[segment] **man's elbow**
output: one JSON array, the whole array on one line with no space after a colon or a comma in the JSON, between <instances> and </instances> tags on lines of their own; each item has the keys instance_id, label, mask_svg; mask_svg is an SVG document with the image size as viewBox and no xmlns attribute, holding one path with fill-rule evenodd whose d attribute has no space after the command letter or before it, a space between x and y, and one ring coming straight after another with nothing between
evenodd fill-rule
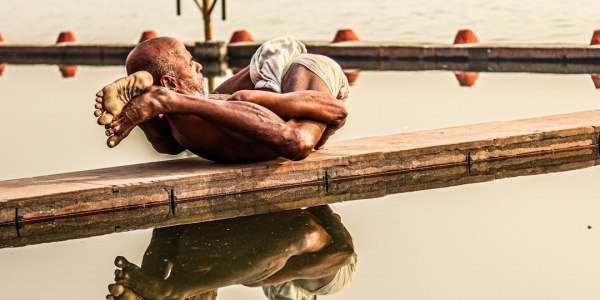
<instances>
[{"instance_id":1,"label":"man's elbow","mask_svg":"<svg viewBox=\"0 0 600 300\"><path fill-rule=\"evenodd\" d=\"M285 158L296 161L305 159L312 151L314 144L307 141L300 137L296 131L292 129L284 133L283 137L285 141L282 151L281 155Z\"/></svg>"}]
</instances>

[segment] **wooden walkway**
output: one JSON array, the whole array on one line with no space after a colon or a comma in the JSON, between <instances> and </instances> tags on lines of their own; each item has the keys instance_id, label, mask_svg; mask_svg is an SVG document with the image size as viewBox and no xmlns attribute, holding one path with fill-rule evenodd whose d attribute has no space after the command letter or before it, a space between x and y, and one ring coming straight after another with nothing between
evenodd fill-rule
<instances>
[{"instance_id":1,"label":"wooden walkway","mask_svg":"<svg viewBox=\"0 0 600 300\"><path fill-rule=\"evenodd\" d=\"M326 55L337 59L372 60L388 60L473 61L509 61L548 62L593 62L600 58L600 46L595 46L572 44L466 44L460 45L388 42L367 42L369 41L333 43L318 41L305 41L308 52ZM13 44L0 44L0 62L26 58L32 60L49 58L83 62L87 60L101 64L105 62L123 61L136 44L74 44L63 45ZM200 61L221 61L227 59L239 59L250 58L262 42L248 42L229 44L222 41L202 42L186 45L189 51Z\"/></svg>"},{"instance_id":2,"label":"wooden walkway","mask_svg":"<svg viewBox=\"0 0 600 300\"><path fill-rule=\"evenodd\" d=\"M115 216L108 218L102 215L108 213L126 216L128 211L144 208L144 213L135 220L135 224L169 225L175 222L204 221L303 207L360 198L335 196L352 187L343 183L414 172L455 176L456 184L490 180L497 177L498 161L512 160L512 165L523 165L529 157L552 154L562 159L577 157L574 161L589 167L597 163L598 136L600 132L600 111L596 110L568 114L504 122L496 122L387 136L374 137L328 143L326 149L314 153L302 161L277 160L259 163L239 165L221 165L198 158L184 159L14 180L0 181L0 241L19 240L9 245L28 244L27 236L40 237L40 232L58 220L67 220L66 229L73 218L78 218L78 228L82 221L97 224L114 224ZM439 183L434 184L423 181L397 187L412 190L439 187ZM366 191L360 197L371 198ZM32 227L37 234L27 234ZM33 227L29 224L46 224ZM540 164L535 171L545 167ZM552 165L550 158L545 165ZM260 193L272 195L262 197ZM121 225L108 228L114 230ZM417 176L423 180L427 177Z\"/></svg>"}]
</instances>

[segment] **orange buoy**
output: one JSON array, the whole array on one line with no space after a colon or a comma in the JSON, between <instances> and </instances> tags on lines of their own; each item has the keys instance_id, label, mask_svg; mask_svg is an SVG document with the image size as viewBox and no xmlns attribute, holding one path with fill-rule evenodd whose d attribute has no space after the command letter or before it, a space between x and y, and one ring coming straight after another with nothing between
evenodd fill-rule
<instances>
[{"instance_id":1,"label":"orange buoy","mask_svg":"<svg viewBox=\"0 0 600 300\"><path fill-rule=\"evenodd\" d=\"M474 34L472 30L468 29L461 29L463 30L459 30L456 36L453 44L457 45L458 44L464 44L479 43L479 41L475 34Z\"/></svg>"},{"instance_id":2,"label":"orange buoy","mask_svg":"<svg viewBox=\"0 0 600 300\"><path fill-rule=\"evenodd\" d=\"M75 77L77 70L78 66L76 65L59 65L59 70L63 78L70 78Z\"/></svg>"},{"instance_id":3,"label":"orange buoy","mask_svg":"<svg viewBox=\"0 0 600 300\"><path fill-rule=\"evenodd\" d=\"M153 30L148 30L143 32L138 42L139 43L140 43L149 39L155 38L158 36L156 32Z\"/></svg>"},{"instance_id":4,"label":"orange buoy","mask_svg":"<svg viewBox=\"0 0 600 300\"><path fill-rule=\"evenodd\" d=\"M4 42L4 38L1 32L0 34L0 43Z\"/></svg>"},{"instance_id":5,"label":"orange buoy","mask_svg":"<svg viewBox=\"0 0 600 300\"><path fill-rule=\"evenodd\" d=\"M5 68L5 64L0 64L0 76L2 76Z\"/></svg>"},{"instance_id":6,"label":"orange buoy","mask_svg":"<svg viewBox=\"0 0 600 300\"><path fill-rule=\"evenodd\" d=\"M454 72L454 74L461 87L470 87L474 86L475 83L478 78L479 74L478 72Z\"/></svg>"},{"instance_id":7,"label":"orange buoy","mask_svg":"<svg viewBox=\"0 0 600 300\"><path fill-rule=\"evenodd\" d=\"M230 44L238 43L243 42L252 42L253 40L253 38L247 30L243 29L241 30L235 31L232 35L229 41Z\"/></svg>"},{"instance_id":8,"label":"orange buoy","mask_svg":"<svg viewBox=\"0 0 600 300\"><path fill-rule=\"evenodd\" d=\"M599 45L600 43L600 28L599 30L595 30L592 37L590 44L591 45Z\"/></svg>"},{"instance_id":9,"label":"orange buoy","mask_svg":"<svg viewBox=\"0 0 600 300\"><path fill-rule=\"evenodd\" d=\"M76 40L74 35L72 31L64 31L59 34L59 35L56 42L57 45L61 44L70 43L74 43Z\"/></svg>"},{"instance_id":10,"label":"orange buoy","mask_svg":"<svg viewBox=\"0 0 600 300\"><path fill-rule=\"evenodd\" d=\"M348 81L350 86L354 86L355 83L360 73L360 70L356 69L346 69L348 70L343 70L344 73L347 78Z\"/></svg>"},{"instance_id":11,"label":"orange buoy","mask_svg":"<svg viewBox=\"0 0 600 300\"><path fill-rule=\"evenodd\" d=\"M338 30L332 43L346 42L349 41L359 41L358 37L352 29L342 29Z\"/></svg>"},{"instance_id":12,"label":"orange buoy","mask_svg":"<svg viewBox=\"0 0 600 300\"><path fill-rule=\"evenodd\" d=\"M596 89L600 89L600 74L591 74L591 78L593 82Z\"/></svg>"}]
</instances>

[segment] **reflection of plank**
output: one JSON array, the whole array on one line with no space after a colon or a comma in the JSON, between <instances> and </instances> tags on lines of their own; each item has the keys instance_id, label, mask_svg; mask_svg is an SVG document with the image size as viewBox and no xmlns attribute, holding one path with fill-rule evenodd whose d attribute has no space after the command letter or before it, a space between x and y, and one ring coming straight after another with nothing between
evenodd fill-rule
<instances>
[{"instance_id":1,"label":"reflection of plank","mask_svg":"<svg viewBox=\"0 0 600 300\"><path fill-rule=\"evenodd\" d=\"M41 58L62 59L79 59L83 60L87 59L101 63L104 60L119 60L124 61L128 54L137 44L81 44L55 45L21 44L2 44L0 47L0 62L6 59L23 58L37 59ZM225 42L215 41L192 44L186 44L186 49L197 58L203 59L220 60L224 60L226 53Z\"/></svg>"},{"instance_id":2,"label":"reflection of plank","mask_svg":"<svg viewBox=\"0 0 600 300\"><path fill-rule=\"evenodd\" d=\"M0 61L4 62L10 65L54 65L52 64L65 65L104 66L124 66L125 62L125 57L119 58L91 58L73 57L75 58L67 57L63 58L43 57L11 57L13 58L0 59ZM228 66L226 62L222 61L209 61L207 62L202 62L203 69L202 73L206 77L225 76Z\"/></svg>"},{"instance_id":3,"label":"reflection of plank","mask_svg":"<svg viewBox=\"0 0 600 300\"><path fill-rule=\"evenodd\" d=\"M374 59L353 59L334 57L336 61L345 69L356 69L368 71L422 71L443 70L473 72L516 72L539 73L568 74L596 74L600 73L600 64L541 62L489 61L461 61L417 60L396 60ZM248 58L231 59L227 64L232 68L242 68L248 66L250 59Z\"/></svg>"},{"instance_id":4,"label":"reflection of plank","mask_svg":"<svg viewBox=\"0 0 600 300\"><path fill-rule=\"evenodd\" d=\"M600 58L600 48L585 45L547 44L513 45L487 44L462 45L458 46L439 44L384 42L349 42L334 44L323 42L306 42L307 49L311 53L321 54L342 59L382 59L393 60L402 59L452 61L452 60L526 61L552 61L556 62L577 61L587 61L591 62ZM242 43L228 46L227 54L231 58L250 58L262 42L253 43Z\"/></svg>"},{"instance_id":5,"label":"reflection of plank","mask_svg":"<svg viewBox=\"0 0 600 300\"><path fill-rule=\"evenodd\" d=\"M597 150L592 148L522 157L516 157L487 161L474 162L469 170L467 164L401 172L391 174L338 180L332 179L326 188L322 183L309 186L267 190L257 192L178 201L175 216L162 208L146 208L44 222L27 224L20 228L18 237L15 227L0 227L0 247L20 246L107 234L115 232L199 222L308 206L346 201L377 198L392 194L424 190L491 181L496 179L567 171L595 166L599 163Z\"/></svg>"},{"instance_id":6,"label":"reflection of plank","mask_svg":"<svg viewBox=\"0 0 600 300\"><path fill-rule=\"evenodd\" d=\"M150 219L159 222L168 217L176 205L178 214L185 215L186 210L201 213L205 220L245 215L305 206L307 200L278 203L269 198L256 201L237 201L238 195L259 191L309 186L320 189L327 183L336 184L342 181L377 175L420 170L425 172L433 168L458 168L464 170L466 165L472 165L472 172L479 172L476 166L481 163L561 151L597 148L600 129L600 111L583 112L514 121L496 122L442 129L329 143L326 149L312 154L303 161L276 160L242 165L221 165L198 158L184 159L31 178L0 181L0 226L14 226L16 222L22 223L24 235L30 224L47 222L57 218L81 217L90 219L93 224L102 219L96 215L109 211L125 211L151 207L152 215ZM307 204L328 203L326 197Z\"/></svg>"}]
</instances>

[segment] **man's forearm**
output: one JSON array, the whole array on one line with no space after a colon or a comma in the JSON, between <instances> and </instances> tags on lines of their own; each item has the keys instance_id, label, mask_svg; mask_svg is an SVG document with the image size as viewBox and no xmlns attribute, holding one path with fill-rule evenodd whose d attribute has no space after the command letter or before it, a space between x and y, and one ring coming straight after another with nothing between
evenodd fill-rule
<instances>
[{"instance_id":1,"label":"man's forearm","mask_svg":"<svg viewBox=\"0 0 600 300\"><path fill-rule=\"evenodd\" d=\"M323 92L310 90L293 92L281 94L266 91L254 90L242 90L233 94L229 100L245 101L255 103L268 109L284 119L306 119L330 125L336 125L343 121L347 116L347 111L344 104L330 95Z\"/></svg>"}]
</instances>

